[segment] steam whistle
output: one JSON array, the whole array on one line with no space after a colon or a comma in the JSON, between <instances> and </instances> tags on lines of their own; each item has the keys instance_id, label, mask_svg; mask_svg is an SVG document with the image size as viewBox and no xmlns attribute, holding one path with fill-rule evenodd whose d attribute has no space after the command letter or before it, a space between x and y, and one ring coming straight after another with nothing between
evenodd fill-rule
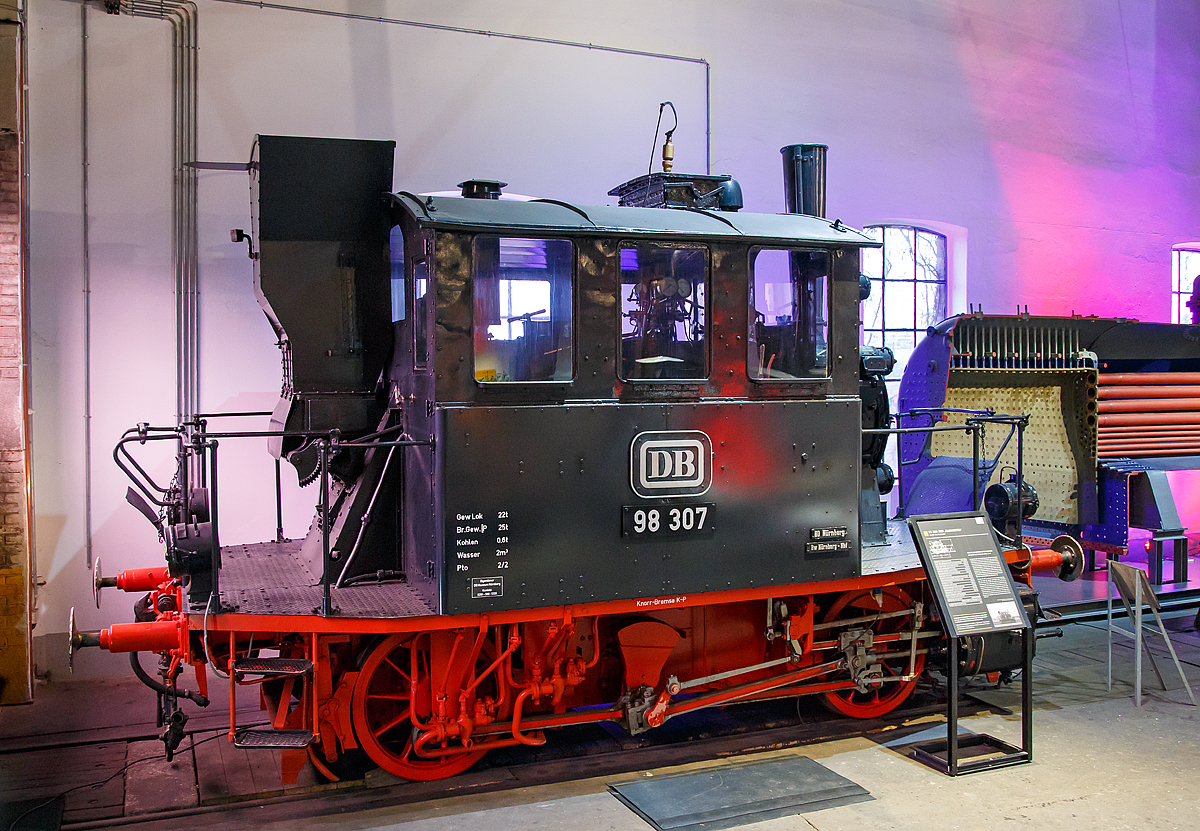
<instances>
[{"instance_id":1,"label":"steam whistle","mask_svg":"<svg viewBox=\"0 0 1200 831\"><path fill-rule=\"evenodd\" d=\"M678 125L678 118L673 102L667 101L660 104L660 109L659 120L661 124L662 112L665 107L670 107L674 120L673 126L665 133L664 142L662 149L662 168L664 173L670 173L673 167L674 153L674 148L672 140L673 134Z\"/></svg>"},{"instance_id":2,"label":"steam whistle","mask_svg":"<svg viewBox=\"0 0 1200 831\"><path fill-rule=\"evenodd\" d=\"M655 141L661 127L662 115L665 108L670 107L674 120L674 124L665 134L661 154L663 173L670 173L673 167L674 157L674 147L672 141L673 134L678 125L678 117L673 103L669 101L660 103L659 117L656 126ZM647 175L651 175L651 170L648 166ZM653 150L651 156L651 168L653 159Z\"/></svg>"}]
</instances>

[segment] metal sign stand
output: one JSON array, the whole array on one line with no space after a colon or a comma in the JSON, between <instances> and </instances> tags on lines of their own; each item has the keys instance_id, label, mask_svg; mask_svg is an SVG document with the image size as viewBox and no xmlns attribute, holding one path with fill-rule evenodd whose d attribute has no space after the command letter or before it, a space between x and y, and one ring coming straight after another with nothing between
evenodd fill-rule
<instances>
[{"instance_id":1,"label":"metal sign stand","mask_svg":"<svg viewBox=\"0 0 1200 831\"><path fill-rule=\"evenodd\" d=\"M1032 761L1033 728L1032 721L1032 667L1034 632L998 547L990 524L981 511L914 517L907 520L948 636L948 703L946 739L913 746L912 754L917 760L951 776ZM1020 630L1022 638L1022 743L1020 748L985 734L958 735L959 638ZM971 758L960 758L967 749Z\"/></svg>"},{"instance_id":2,"label":"metal sign stand","mask_svg":"<svg viewBox=\"0 0 1200 831\"><path fill-rule=\"evenodd\" d=\"M1033 628L1025 628L1022 633L1024 656L1021 684L1022 690L1022 745L1017 747L986 734L970 734L960 737L958 733L958 700L959 682L958 659L958 638L949 638L947 739L913 746L911 750L913 758L951 776L1032 761L1033 732L1032 715L1032 664L1034 633ZM961 759L962 751L983 748L984 755L972 752L973 758Z\"/></svg>"},{"instance_id":3,"label":"metal sign stand","mask_svg":"<svg viewBox=\"0 0 1200 831\"><path fill-rule=\"evenodd\" d=\"M1143 636L1143 628L1151 634L1159 634L1165 643L1193 706L1197 703L1172 644L1168 636L1159 612L1160 605L1148 581L1146 573L1134 566L1111 561L1108 570L1110 583L1115 583L1120 598L1130 620L1134 622L1133 632L1114 625L1112 615L1112 586L1108 586L1107 599L1108 648L1107 671L1107 688L1112 689L1112 633L1117 632L1135 640L1135 665L1134 694L1135 706L1140 707L1142 699L1142 658L1143 646L1163 690L1167 689L1164 679ZM1143 618L1143 608L1148 604L1157 622L1157 627L1145 624Z\"/></svg>"}]
</instances>

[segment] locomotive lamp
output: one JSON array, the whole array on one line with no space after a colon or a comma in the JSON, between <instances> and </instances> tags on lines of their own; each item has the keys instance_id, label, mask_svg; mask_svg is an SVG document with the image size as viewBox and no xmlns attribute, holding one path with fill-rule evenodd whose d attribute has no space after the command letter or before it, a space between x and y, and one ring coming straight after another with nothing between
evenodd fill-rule
<instances>
[{"instance_id":1,"label":"locomotive lamp","mask_svg":"<svg viewBox=\"0 0 1200 831\"><path fill-rule=\"evenodd\" d=\"M1002 533L1011 535L1014 531L1019 512L1021 519L1028 519L1038 511L1039 499L1034 487L1027 481L1017 482L1016 474L1012 474L1007 482L994 484L987 488L984 498L984 506L994 526Z\"/></svg>"},{"instance_id":2,"label":"locomotive lamp","mask_svg":"<svg viewBox=\"0 0 1200 831\"><path fill-rule=\"evenodd\" d=\"M249 259L255 260L259 257L254 250L252 237L242 229L231 229L230 234L230 241L233 243L239 243L245 241L247 245Z\"/></svg>"}]
</instances>

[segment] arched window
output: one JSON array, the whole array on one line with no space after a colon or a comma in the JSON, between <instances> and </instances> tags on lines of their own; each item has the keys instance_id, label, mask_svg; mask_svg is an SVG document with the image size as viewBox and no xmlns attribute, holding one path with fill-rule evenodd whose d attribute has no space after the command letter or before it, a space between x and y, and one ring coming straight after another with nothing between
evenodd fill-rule
<instances>
[{"instance_id":1,"label":"arched window","mask_svg":"<svg viewBox=\"0 0 1200 831\"><path fill-rule=\"evenodd\" d=\"M1194 308L1188 304L1193 295L1197 280L1200 279L1200 242L1175 245L1172 251L1172 274L1171 323L1189 324L1200 320L1200 307Z\"/></svg>"},{"instance_id":2,"label":"arched window","mask_svg":"<svg viewBox=\"0 0 1200 831\"><path fill-rule=\"evenodd\" d=\"M896 367L887 380L893 403L906 362L930 326L944 320L948 310L947 261L947 238L942 234L915 225L868 225L863 231L884 245L881 249L862 249L861 272L871 278L871 295L861 305L862 325L861 336L863 344L890 347L896 358Z\"/></svg>"}]
</instances>

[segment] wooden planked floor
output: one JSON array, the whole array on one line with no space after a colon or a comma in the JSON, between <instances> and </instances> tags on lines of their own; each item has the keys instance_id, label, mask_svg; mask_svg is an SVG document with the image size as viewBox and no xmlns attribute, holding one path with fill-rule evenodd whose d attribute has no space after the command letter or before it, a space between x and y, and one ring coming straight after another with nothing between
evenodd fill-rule
<instances>
[{"instance_id":1,"label":"wooden planked floor","mask_svg":"<svg viewBox=\"0 0 1200 831\"><path fill-rule=\"evenodd\" d=\"M127 760L128 742L107 742L0 755L0 804L39 799L48 800L65 793L63 821L68 823L119 817L124 816L125 782L122 770Z\"/></svg>"},{"instance_id":2,"label":"wooden planked floor","mask_svg":"<svg viewBox=\"0 0 1200 831\"><path fill-rule=\"evenodd\" d=\"M315 776L310 772L302 772L300 782L293 786L281 785L280 758L281 752L273 749L259 749L249 750L238 747L228 741L226 731L193 735L200 804L212 804L281 795L287 792L308 789L316 785Z\"/></svg>"}]
</instances>

